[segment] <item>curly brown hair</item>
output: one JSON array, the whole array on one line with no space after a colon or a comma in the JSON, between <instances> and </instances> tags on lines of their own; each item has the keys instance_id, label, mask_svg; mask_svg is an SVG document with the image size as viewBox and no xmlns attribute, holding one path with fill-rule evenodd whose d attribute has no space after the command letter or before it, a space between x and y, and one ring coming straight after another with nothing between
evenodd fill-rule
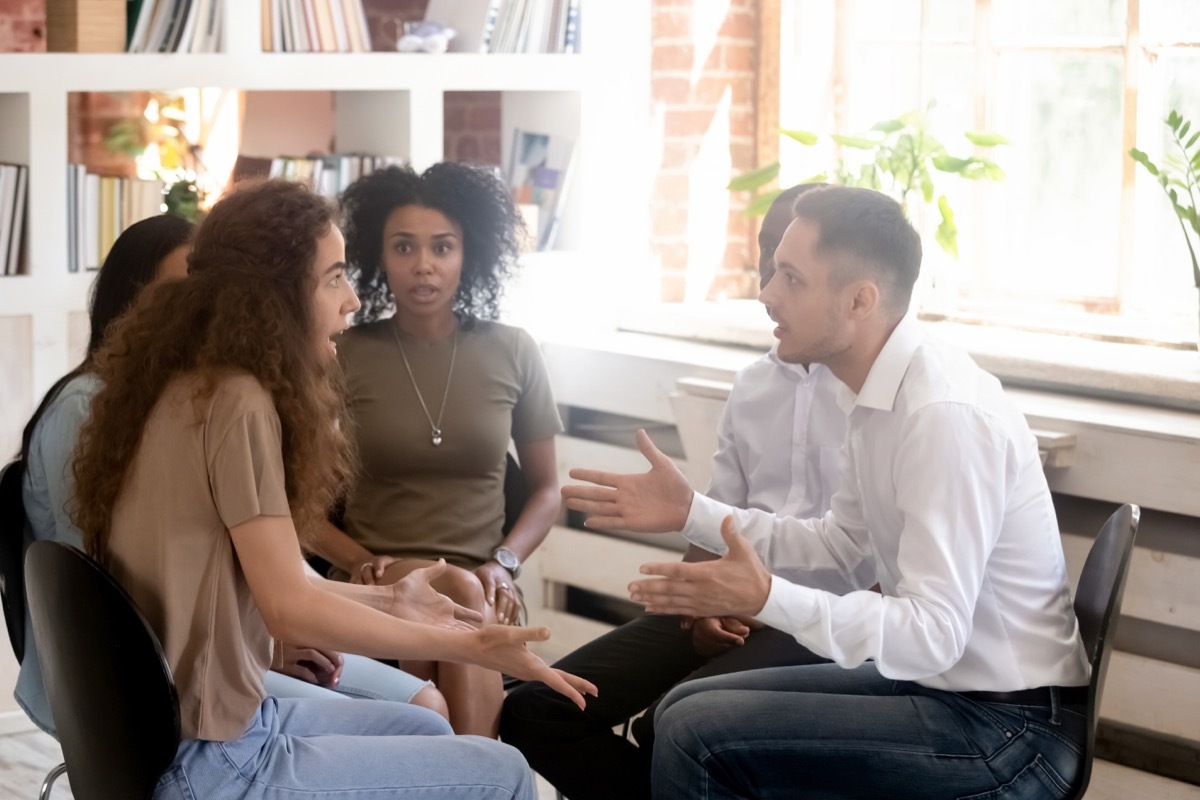
<instances>
[{"instance_id":1,"label":"curly brown hair","mask_svg":"<svg viewBox=\"0 0 1200 800\"><path fill-rule=\"evenodd\" d=\"M72 513L90 555L105 560L111 515L149 414L171 380L188 372L201 374L197 400L211 396L221 375L231 370L250 372L271 395L281 422L287 498L303 544L345 488L354 467L353 452L345 434L345 410L336 364L317 355L310 307L315 284L311 271L319 239L331 230L337 213L332 204L296 183L274 180L242 184L214 205L195 235L187 279L155 286L142 293L131 312L113 325L94 360L95 372L105 385L93 400L91 417L82 430L74 466L77 501Z\"/></svg>"}]
</instances>

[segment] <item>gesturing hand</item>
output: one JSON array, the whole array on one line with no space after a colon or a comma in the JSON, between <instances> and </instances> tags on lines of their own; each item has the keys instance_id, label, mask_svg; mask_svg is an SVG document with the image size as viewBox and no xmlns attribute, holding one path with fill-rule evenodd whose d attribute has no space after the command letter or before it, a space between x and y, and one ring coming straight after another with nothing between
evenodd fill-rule
<instances>
[{"instance_id":1,"label":"gesturing hand","mask_svg":"<svg viewBox=\"0 0 1200 800\"><path fill-rule=\"evenodd\" d=\"M388 610L393 616L415 622L433 625L445 628L471 630L484 619L479 612L461 605L434 589L430 584L445 572L447 565L443 558L434 564L413 570L392 585L393 594L392 608Z\"/></svg>"},{"instance_id":2,"label":"gesturing hand","mask_svg":"<svg viewBox=\"0 0 1200 800\"><path fill-rule=\"evenodd\" d=\"M309 683L332 689L339 683L344 663L343 655L337 652L296 646L276 641L276 650L272 664L273 670Z\"/></svg>"},{"instance_id":3,"label":"gesturing hand","mask_svg":"<svg viewBox=\"0 0 1200 800\"><path fill-rule=\"evenodd\" d=\"M683 528L690 510L693 492L686 479L671 459L656 448L643 428L636 433L636 445L650 464L649 472L633 474L620 474L588 469L571 469L568 475L573 479L588 482L595 486L572 484L564 486L561 491L568 509L584 512L587 516L584 524L589 528L614 529L651 533L677 531Z\"/></svg>"},{"instance_id":4,"label":"gesturing hand","mask_svg":"<svg viewBox=\"0 0 1200 800\"><path fill-rule=\"evenodd\" d=\"M526 642L547 640L550 635L549 629L544 627L533 628L498 625L489 625L475 632L475 647L472 653L472 662L523 680L543 682L556 691L570 699L582 710L585 706L584 695L597 696L597 689L592 683L569 673L549 667L544 661L526 648Z\"/></svg>"},{"instance_id":5,"label":"gesturing hand","mask_svg":"<svg viewBox=\"0 0 1200 800\"><path fill-rule=\"evenodd\" d=\"M691 615L697 617L743 615L753 616L763 609L770 591L771 575L749 543L740 535L730 515L722 523L721 534L729 549L726 555L714 561L658 563L645 564L640 569L640 573L662 577L638 580L629 585L631 598L652 613Z\"/></svg>"},{"instance_id":6,"label":"gesturing hand","mask_svg":"<svg viewBox=\"0 0 1200 800\"><path fill-rule=\"evenodd\" d=\"M380 583L386 569L391 564L398 560L393 557L382 555L377 555L350 570L349 583L368 585L376 585Z\"/></svg>"}]
</instances>

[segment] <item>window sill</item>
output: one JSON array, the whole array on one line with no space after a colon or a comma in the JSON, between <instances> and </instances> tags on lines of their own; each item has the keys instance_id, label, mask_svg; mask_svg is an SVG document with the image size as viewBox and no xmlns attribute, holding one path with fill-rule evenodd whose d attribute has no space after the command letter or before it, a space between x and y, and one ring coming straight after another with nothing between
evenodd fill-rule
<instances>
[{"instance_id":1,"label":"window sill","mask_svg":"<svg viewBox=\"0 0 1200 800\"><path fill-rule=\"evenodd\" d=\"M1195 351L1129 344L944 321L923 322L930 334L966 349L983 368L1000 378L1006 385L1126 401L1142 405L1200 411L1200 355ZM757 301L734 300L691 304L659 303L627 310L618 316L618 329L703 342L765 350L773 345L772 324Z\"/></svg>"}]
</instances>

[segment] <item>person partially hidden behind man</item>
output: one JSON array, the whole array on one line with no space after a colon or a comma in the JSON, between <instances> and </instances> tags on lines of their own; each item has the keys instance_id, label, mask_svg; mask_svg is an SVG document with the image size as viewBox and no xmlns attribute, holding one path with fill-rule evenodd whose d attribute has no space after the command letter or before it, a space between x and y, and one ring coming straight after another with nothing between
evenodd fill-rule
<instances>
[{"instance_id":1,"label":"person partially hidden behind man","mask_svg":"<svg viewBox=\"0 0 1200 800\"><path fill-rule=\"evenodd\" d=\"M830 186L801 196L776 254L776 272L760 298L777 324L778 356L788 362L825 364L844 385L839 398L849 420L840 466L841 485L824 517L804 520L737 508L692 492L678 469L639 432L639 444L651 463L650 472L630 476L575 469L571 477L594 484L563 487L568 507L589 514L591 525L647 532L682 530L689 542L726 555L704 563L644 565L630 595L650 612L699 616L750 615L836 663L757 670L687 682L670 691L657 710L652 782L654 798L997 798L1065 798L1081 767L1089 668L1071 604L1056 518L1032 433L997 381L962 353L927 339L908 309L921 258L920 239L896 202L875 191ZM815 586L829 570L865 589L838 595ZM858 567L870 563L883 593L868 592Z\"/></svg>"},{"instance_id":2,"label":"person partially hidden behind man","mask_svg":"<svg viewBox=\"0 0 1200 800\"><path fill-rule=\"evenodd\" d=\"M762 667L826 662L785 633L737 616L686 617L651 614L636 619L600 637L563 658L556 666L587 678L600 690L583 711L535 683L521 685L506 698L501 723L501 738L521 750L533 767L571 800L649 799L654 705L676 682ZM727 504L804 517L825 513L837 484L837 454L845 434L846 418L836 402L837 380L822 364L786 363L774 349L737 373L721 423L708 496ZM761 285L765 285L775 271L773 254L792 217L792 204L801 193L822 184L802 184L783 191L764 218L759 236ZM631 727L636 744L612 730L648 707L652 709L635 720ZM831 575L825 587L845 592L856 588L839 575ZM692 545L684 559L688 561L716 558L713 554Z\"/></svg>"}]
</instances>

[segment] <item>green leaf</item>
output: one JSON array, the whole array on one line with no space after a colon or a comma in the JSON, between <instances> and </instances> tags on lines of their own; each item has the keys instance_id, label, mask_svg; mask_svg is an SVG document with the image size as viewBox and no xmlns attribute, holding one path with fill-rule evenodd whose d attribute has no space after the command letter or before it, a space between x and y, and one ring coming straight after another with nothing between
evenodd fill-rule
<instances>
[{"instance_id":1,"label":"green leaf","mask_svg":"<svg viewBox=\"0 0 1200 800\"><path fill-rule=\"evenodd\" d=\"M893 119L879 122L874 125L870 130L889 134L903 129L905 125L900 119Z\"/></svg>"},{"instance_id":2,"label":"green leaf","mask_svg":"<svg viewBox=\"0 0 1200 800\"><path fill-rule=\"evenodd\" d=\"M828 178L827 173L821 172L802 180L798 183L804 184L821 183L828 182Z\"/></svg>"},{"instance_id":3,"label":"green leaf","mask_svg":"<svg viewBox=\"0 0 1200 800\"><path fill-rule=\"evenodd\" d=\"M1173 108L1164 122L1174 131L1177 130L1182 121L1182 119L1178 113Z\"/></svg>"},{"instance_id":4,"label":"green leaf","mask_svg":"<svg viewBox=\"0 0 1200 800\"><path fill-rule=\"evenodd\" d=\"M947 156L936 156L931 159L933 166L940 171L950 173L956 173L961 174L968 165L973 163L974 159L964 159Z\"/></svg>"},{"instance_id":5,"label":"green leaf","mask_svg":"<svg viewBox=\"0 0 1200 800\"><path fill-rule=\"evenodd\" d=\"M996 181L1006 181L1006 175L1002 168L997 164L987 159L977 159L978 162L983 165L984 171L987 178Z\"/></svg>"},{"instance_id":6,"label":"green leaf","mask_svg":"<svg viewBox=\"0 0 1200 800\"><path fill-rule=\"evenodd\" d=\"M922 170L921 175L921 187L923 199L927 203L932 202L934 194L934 186L932 178L927 171Z\"/></svg>"},{"instance_id":7,"label":"green leaf","mask_svg":"<svg viewBox=\"0 0 1200 800\"><path fill-rule=\"evenodd\" d=\"M946 252L956 259L960 256L957 247L957 229L953 212L946 197L943 195L938 198L937 204L941 217L941 221L935 231L935 240L942 248Z\"/></svg>"},{"instance_id":8,"label":"green leaf","mask_svg":"<svg viewBox=\"0 0 1200 800\"><path fill-rule=\"evenodd\" d=\"M741 215L746 218L752 218L764 215L769 209L775 200L782 192L782 190L775 190L755 195Z\"/></svg>"},{"instance_id":9,"label":"green leaf","mask_svg":"<svg viewBox=\"0 0 1200 800\"><path fill-rule=\"evenodd\" d=\"M1152 176L1159 176L1159 170L1146 153L1136 148L1132 148L1129 153L1130 157L1138 163L1145 167L1149 171Z\"/></svg>"},{"instance_id":10,"label":"green leaf","mask_svg":"<svg viewBox=\"0 0 1200 800\"><path fill-rule=\"evenodd\" d=\"M780 134L788 137L801 144L810 146L816 144L818 140L817 134L807 131L795 129L780 129Z\"/></svg>"},{"instance_id":11,"label":"green leaf","mask_svg":"<svg viewBox=\"0 0 1200 800\"><path fill-rule=\"evenodd\" d=\"M779 161L735 177L729 182L726 188L731 191L752 191L771 182L778 176L780 169Z\"/></svg>"},{"instance_id":12,"label":"green leaf","mask_svg":"<svg viewBox=\"0 0 1200 800\"><path fill-rule=\"evenodd\" d=\"M978 146L985 147L989 147L1009 144L1010 142L1008 138L1000 134L989 132L966 132L964 135L969 141Z\"/></svg>"},{"instance_id":13,"label":"green leaf","mask_svg":"<svg viewBox=\"0 0 1200 800\"><path fill-rule=\"evenodd\" d=\"M835 134L830 136L833 141L845 147L864 150L874 150L880 143L878 140L862 137L847 136Z\"/></svg>"},{"instance_id":14,"label":"green leaf","mask_svg":"<svg viewBox=\"0 0 1200 800\"><path fill-rule=\"evenodd\" d=\"M1190 150L1196 143L1200 138L1200 131L1195 132L1185 146L1185 149Z\"/></svg>"},{"instance_id":15,"label":"green leaf","mask_svg":"<svg viewBox=\"0 0 1200 800\"><path fill-rule=\"evenodd\" d=\"M1178 139L1182 139L1186 137L1191 127L1190 121L1185 121L1182 126L1177 132Z\"/></svg>"}]
</instances>

